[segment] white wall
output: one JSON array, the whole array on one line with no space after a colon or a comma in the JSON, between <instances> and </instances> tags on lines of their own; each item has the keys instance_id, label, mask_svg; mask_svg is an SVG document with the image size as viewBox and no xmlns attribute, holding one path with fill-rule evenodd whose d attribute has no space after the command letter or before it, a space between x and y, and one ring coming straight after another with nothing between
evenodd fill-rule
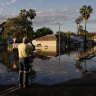
<instances>
[{"instance_id":1,"label":"white wall","mask_svg":"<svg viewBox=\"0 0 96 96\"><path fill-rule=\"evenodd\" d=\"M41 43L42 47L49 46L57 46L56 43L55 39L53 42L53 40L51 41L39 41L33 40L32 42L36 47L39 43L40 45Z\"/></svg>"}]
</instances>

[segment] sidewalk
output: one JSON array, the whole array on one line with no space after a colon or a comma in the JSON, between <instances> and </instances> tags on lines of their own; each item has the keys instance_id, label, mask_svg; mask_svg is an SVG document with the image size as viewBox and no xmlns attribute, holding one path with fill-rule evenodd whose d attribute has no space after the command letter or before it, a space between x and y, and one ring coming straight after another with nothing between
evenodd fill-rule
<instances>
[{"instance_id":1,"label":"sidewalk","mask_svg":"<svg viewBox=\"0 0 96 96\"><path fill-rule=\"evenodd\" d=\"M71 85L73 86L69 86L55 87L34 87L23 89L19 89L10 93L6 95L3 96L96 96L96 86L94 86L90 85L92 86L88 85L87 86L85 85L86 86L80 85L75 86Z\"/></svg>"},{"instance_id":2,"label":"sidewalk","mask_svg":"<svg viewBox=\"0 0 96 96\"><path fill-rule=\"evenodd\" d=\"M31 84L31 86L32 87L28 88L23 89L25 88L15 90L15 91L9 93L9 94L3 96L96 96L96 73L92 73L91 75L91 73L86 75L85 76L79 79L76 79L68 81L63 83L55 84L51 86L36 84ZM5 90L7 88L6 86ZM1 86L0 88L2 89ZM12 87L11 85L10 87ZM0 96L2 96L1 94Z\"/></svg>"}]
</instances>

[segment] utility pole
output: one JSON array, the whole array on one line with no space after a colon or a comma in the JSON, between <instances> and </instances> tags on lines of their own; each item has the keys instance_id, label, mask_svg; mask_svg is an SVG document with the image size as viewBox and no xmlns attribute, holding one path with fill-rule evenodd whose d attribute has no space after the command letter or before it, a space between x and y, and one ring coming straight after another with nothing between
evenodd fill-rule
<instances>
[{"instance_id":1,"label":"utility pole","mask_svg":"<svg viewBox=\"0 0 96 96\"><path fill-rule=\"evenodd\" d=\"M59 66L60 64L60 23L59 25Z\"/></svg>"}]
</instances>

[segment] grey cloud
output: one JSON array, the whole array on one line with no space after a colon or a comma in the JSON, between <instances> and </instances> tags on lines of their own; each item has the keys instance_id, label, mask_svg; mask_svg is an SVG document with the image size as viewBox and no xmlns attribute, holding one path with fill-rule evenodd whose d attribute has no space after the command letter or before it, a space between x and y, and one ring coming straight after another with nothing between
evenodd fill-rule
<instances>
[{"instance_id":1,"label":"grey cloud","mask_svg":"<svg viewBox=\"0 0 96 96\"><path fill-rule=\"evenodd\" d=\"M11 0L10 3L14 3L18 0Z\"/></svg>"},{"instance_id":2,"label":"grey cloud","mask_svg":"<svg viewBox=\"0 0 96 96\"><path fill-rule=\"evenodd\" d=\"M16 16L17 15L12 16L14 15L6 15L8 14L4 15L6 14L2 15L4 14L0 15L0 24L4 22L9 18Z\"/></svg>"},{"instance_id":3,"label":"grey cloud","mask_svg":"<svg viewBox=\"0 0 96 96\"><path fill-rule=\"evenodd\" d=\"M0 8L0 16L4 11L4 9L2 8Z\"/></svg>"},{"instance_id":4,"label":"grey cloud","mask_svg":"<svg viewBox=\"0 0 96 96\"><path fill-rule=\"evenodd\" d=\"M8 2L6 2L7 5L12 4L13 4L18 0L11 0Z\"/></svg>"},{"instance_id":5,"label":"grey cloud","mask_svg":"<svg viewBox=\"0 0 96 96\"><path fill-rule=\"evenodd\" d=\"M96 24L96 19L90 19L89 18L88 23L95 24Z\"/></svg>"},{"instance_id":6,"label":"grey cloud","mask_svg":"<svg viewBox=\"0 0 96 96\"><path fill-rule=\"evenodd\" d=\"M77 14L76 10L71 9L67 8L61 8L57 9L53 9L41 11L37 12L37 15L33 22L34 25L37 26L53 25L54 25L58 22L60 22L62 24L68 22L73 22L74 18Z\"/></svg>"},{"instance_id":7,"label":"grey cloud","mask_svg":"<svg viewBox=\"0 0 96 96\"><path fill-rule=\"evenodd\" d=\"M6 21L8 17L6 16L0 15L0 24L5 21Z\"/></svg>"}]
</instances>

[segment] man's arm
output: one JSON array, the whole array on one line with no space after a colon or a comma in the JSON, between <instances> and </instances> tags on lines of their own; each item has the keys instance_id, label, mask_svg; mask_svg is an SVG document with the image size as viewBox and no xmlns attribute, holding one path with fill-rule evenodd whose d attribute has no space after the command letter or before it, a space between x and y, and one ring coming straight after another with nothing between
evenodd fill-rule
<instances>
[{"instance_id":1,"label":"man's arm","mask_svg":"<svg viewBox=\"0 0 96 96\"><path fill-rule=\"evenodd\" d=\"M32 42L32 41L30 42L32 46L32 51L36 50L35 49L35 47Z\"/></svg>"}]
</instances>

